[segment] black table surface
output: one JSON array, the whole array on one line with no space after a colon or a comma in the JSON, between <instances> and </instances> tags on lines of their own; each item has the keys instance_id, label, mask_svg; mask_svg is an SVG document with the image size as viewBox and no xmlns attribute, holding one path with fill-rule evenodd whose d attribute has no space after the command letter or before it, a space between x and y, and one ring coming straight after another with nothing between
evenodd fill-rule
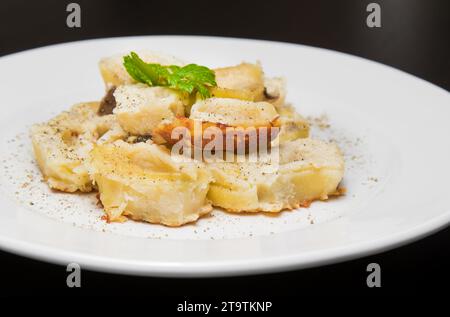
<instances>
[{"instance_id":1,"label":"black table surface","mask_svg":"<svg viewBox=\"0 0 450 317\"><path fill-rule=\"evenodd\" d=\"M439 1L411 0L383 1L352 0L340 1L185 1L46 1L2 0L0 4L0 56L36 47L57 43L93 38L136 35L172 34L209 35L264 39L297 43L337 50L384 63L429 81L447 90L450 88L449 59L450 2L446 0ZM169 279L116 275L82 270L82 288L66 288L66 267L37 261L0 251L0 289L17 292L39 293L40 288L70 294L93 293L114 293L119 290L150 295L204 295L233 296L237 299L256 295L270 297L276 295L321 294L404 294L437 290L449 284L450 227L443 230L428 237L397 249L351 261L316 268L272 274L239 277L197 279ZM366 284L366 267L371 262L379 263L382 273L382 288L368 288ZM66 23L66 5L75 2L81 5L81 28L67 28ZM369 28L366 24L366 7L371 1L381 5L381 28Z\"/></svg>"}]
</instances>

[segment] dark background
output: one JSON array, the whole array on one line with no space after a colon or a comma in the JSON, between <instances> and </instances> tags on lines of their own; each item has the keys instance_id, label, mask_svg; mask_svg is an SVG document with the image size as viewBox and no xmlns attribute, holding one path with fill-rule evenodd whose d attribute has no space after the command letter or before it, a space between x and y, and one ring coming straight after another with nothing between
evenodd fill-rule
<instances>
[{"instance_id":1,"label":"dark background","mask_svg":"<svg viewBox=\"0 0 450 317\"><path fill-rule=\"evenodd\" d=\"M265 39L298 43L332 49L360 56L387 64L415 75L446 89L450 90L449 61L450 0L421 0L368 1L364 0L330 1L164 1L73 1L81 5L82 27L71 29L66 26L66 5L72 1L35 1L1 0L0 5L0 56L44 45L91 38L134 35L171 34L210 35ZM215 279L161 279L124 276L82 271L82 289L68 289L65 282L66 274L64 267L27 259L0 251L0 286L3 290L33 293L39 289L57 290L62 293L122 294L138 292L147 296L159 294L194 295L231 295L237 300L257 295L269 297L273 295L326 294L404 294L416 292L430 292L449 285L449 271L450 229L448 228L425 239L389 252L339 264L293 272L256 276ZM372 262L380 263L382 271L382 286L379 290L366 288L366 265ZM371 1L381 5L381 28L367 28L366 23L366 7Z\"/></svg>"}]
</instances>

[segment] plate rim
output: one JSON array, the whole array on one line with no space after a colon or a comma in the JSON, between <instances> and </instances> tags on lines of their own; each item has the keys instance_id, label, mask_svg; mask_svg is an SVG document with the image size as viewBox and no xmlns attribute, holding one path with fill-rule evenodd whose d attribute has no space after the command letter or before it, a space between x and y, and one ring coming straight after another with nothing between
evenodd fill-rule
<instances>
[{"instance_id":1,"label":"plate rim","mask_svg":"<svg viewBox=\"0 0 450 317\"><path fill-rule=\"evenodd\" d=\"M6 238L0 235L0 249L18 255L45 262L64 266L70 263L78 263L82 269L86 268L93 271L100 272L138 276L167 277L188 278L240 276L266 274L296 270L339 263L376 254L394 249L416 241L431 235L450 226L450 211L438 217L431 219L424 224L418 225L405 231L401 231L394 235L390 235L374 241L355 243L329 250L311 251L307 253L310 259L306 262L301 255L270 257L263 260L241 260L213 262L194 262L179 264L158 262L154 263L150 262L113 259L103 256L86 255L80 252L61 250L57 248ZM372 246L367 247L368 243Z\"/></svg>"}]
</instances>

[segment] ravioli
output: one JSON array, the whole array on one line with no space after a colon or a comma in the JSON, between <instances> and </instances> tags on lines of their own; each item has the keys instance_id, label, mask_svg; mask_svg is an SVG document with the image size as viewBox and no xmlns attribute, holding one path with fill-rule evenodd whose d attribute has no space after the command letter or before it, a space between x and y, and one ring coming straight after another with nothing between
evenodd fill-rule
<instances>
[{"instance_id":1,"label":"ravioli","mask_svg":"<svg viewBox=\"0 0 450 317\"><path fill-rule=\"evenodd\" d=\"M53 189L68 192L87 192L96 190L108 221L122 222L128 219L175 227L194 222L217 207L232 212L279 212L283 210L309 206L313 200L326 200L331 196L341 194L340 184L344 176L345 164L343 156L336 144L312 138L307 120L286 101L286 83L282 77L267 77L260 64L242 63L238 65L211 70L204 66L189 64L169 55L163 55L148 51L141 51L140 56L132 52L129 64L123 65L123 54L102 59L99 64L100 70L107 92L101 103L95 102L78 104L47 122L32 127L31 134L36 160L48 185ZM188 153L175 151L180 140L173 136L179 127L189 134L188 144L201 151L200 157ZM209 141L222 141L222 147L211 147ZM251 147L252 137L256 138L257 147ZM234 133L231 139L227 137L230 131ZM204 155L208 149L212 155ZM239 152L241 145L246 150Z\"/></svg>"}]
</instances>

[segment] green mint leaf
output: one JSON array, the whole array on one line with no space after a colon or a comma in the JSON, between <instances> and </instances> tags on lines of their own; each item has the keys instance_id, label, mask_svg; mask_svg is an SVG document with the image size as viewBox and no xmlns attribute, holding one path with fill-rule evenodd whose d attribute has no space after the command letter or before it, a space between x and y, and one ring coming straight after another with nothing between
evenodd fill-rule
<instances>
[{"instance_id":1,"label":"green mint leaf","mask_svg":"<svg viewBox=\"0 0 450 317\"><path fill-rule=\"evenodd\" d=\"M190 94L194 92L194 91L198 91L202 99L210 97L210 93L208 87L216 86L215 73L207 67L194 64L190 64L173 71L173 73L169 75L168 81L169 87L177 89L188 92Z\"/></svg>"},{"instance_id":2,"label":"green mint leaf","mask_svg":"<svg viewBox=\"0 0 450 317\"><path fill-rule=\"evenodd\" d=\"M160 86L166 84L166 79L169 74L168 70L163 66L156 64L145 63L135 52L131 52L129 56L124 56L124 60L123 64L125 68L132 78L139 82L147 84L150 86Z\"/></svg>"},{"instance_id":3,"label":"green mint leaf","mask_svg":"<svg viewBox=\"0 0 450 317\"><path fill-rule=\"evenodd\" d=\"M153 85L152 81L151 80L137 64L136 64L131 56L124 56L124 60L123 64L125 68L131 77L138 82L145 83L151 86Z\"/></svg>"}]
</instances>

